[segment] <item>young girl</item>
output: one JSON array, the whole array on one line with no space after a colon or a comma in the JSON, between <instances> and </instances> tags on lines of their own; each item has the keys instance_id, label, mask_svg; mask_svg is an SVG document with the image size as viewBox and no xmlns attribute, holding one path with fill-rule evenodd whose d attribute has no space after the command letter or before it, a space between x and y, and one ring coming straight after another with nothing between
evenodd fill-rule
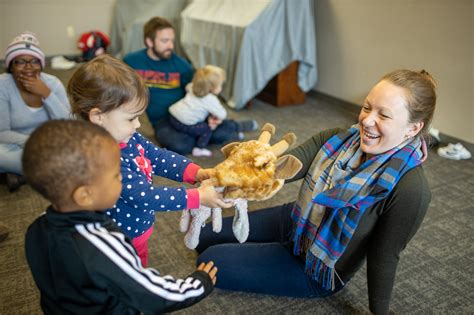
<instances>
[{"instance_id":1,"label":"young girl","mask_svg":"<svg viewBox=\"0 0 474 315\"><path fill-rule=\"evenodd\" d=\"M197 137L196 144L192 151L192 156L212 156L212 152L205 148L210 142L213 131L225 120L227 113L217 96L222 90L222 86L225 81L226 77L225 71L221 68L207 64L205 67L197 70L191 83L186 87L187 93L185 97L169 107L171 125L179 131ZM238 138L243 140L243 135L242 131L249 131L256 130L258 127L256 120L234 123L239 131Z\"/></svg>"},{"instance_id":2,"label":"young girl","mask_svg":"<svg viewBox=\"0 0 474 315\"><path fill-rule=\"evenodd\" d=\"M152 234L156 211L165 211L198 208L200 204L212 207L230 207L221 200L221 196L210 185L202 185L196 189L153 186L152 175L157 175L181 182L195 183L209 178L210 170L202 169L185 157L173 152L159 148L136 131L140 127L139 116L145 111L148 101L148 90L136 72L120 61L108 55L104 55L95 58L77 69L70 80L67 88L73 112L77 116L103 127L116 139L121 149L121 171L123 188L119 199L113 208L107 209L106 212L132 241L144 266L148 264L148 240Z\"/></svg>"}]
</instances>

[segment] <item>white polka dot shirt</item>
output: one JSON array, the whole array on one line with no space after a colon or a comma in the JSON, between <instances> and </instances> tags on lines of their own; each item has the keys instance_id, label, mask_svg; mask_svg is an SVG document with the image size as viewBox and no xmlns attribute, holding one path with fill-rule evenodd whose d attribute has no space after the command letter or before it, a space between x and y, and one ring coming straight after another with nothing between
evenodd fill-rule
<instances>
[{"instance_id":1,"label":"white polka dot shirt","mask_svg":"<svg viewBox=\"0 0 474 315\"><path fill-rule=\"evenodd\" d=\"M186 169L192 162L187 158L176 153L158 147L138 133L135 133L126 146L121 149L121 168L123 189L115 207L106 210L106 214L113 219L126 235L132 238L140 236L154 224L155 218L155 211L173 211L186 209L188 196L185 187L177 187L153 186L151 175L155 175L181 182ZM148 162L139 162L144 160L140 150Z\"/></svg>"}]
</instances>

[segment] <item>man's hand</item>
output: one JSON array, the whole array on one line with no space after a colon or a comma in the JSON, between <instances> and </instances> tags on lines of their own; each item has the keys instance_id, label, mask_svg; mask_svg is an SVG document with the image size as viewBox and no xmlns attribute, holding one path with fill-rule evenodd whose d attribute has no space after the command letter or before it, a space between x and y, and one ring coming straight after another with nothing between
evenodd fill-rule
<instances>
[{"instance_id":1,"label":"man's hand","mask_svg":"<svg viewBox=\"0 0 474 315\"><path fill-rule=\"evenodd\" d=\"M36 95L40 96L44 99L48 97L50 95L51 91L48 87L41 79L39 74L35 77L30 77L22 75L20 75L19 80L25 89L29 92Z\"/></svg>"},{"instance_id":2,"label":"man's hand","mask_svg":"<svg viewBox=\"0 0 474 315\"><path fill-rule=\"evenodd\" d=\"M215 267L213 262L211 261L210 261L207 263L202 262L197 268L197 270L206 272L207 273L208 273L211 278L213 284L215 285L216 283L216 274L218 270L217 267Z\"/></svg>"}]
</instances>

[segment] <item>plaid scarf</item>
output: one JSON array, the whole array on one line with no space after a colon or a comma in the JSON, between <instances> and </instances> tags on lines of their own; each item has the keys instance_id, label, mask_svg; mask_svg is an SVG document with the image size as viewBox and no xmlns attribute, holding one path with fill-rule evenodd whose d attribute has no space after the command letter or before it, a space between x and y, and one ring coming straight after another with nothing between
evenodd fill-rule
<instances>
[{"instance_id":1,"label":"plaid scarf","mask_svg":"<svg viewBox=\"0 0 474 315\"><path fill-rule=\"evenodd\" d=\"M339 277L335 271L335 264L342 255L354 233L361 218L366 210L377 202L387 197L399 180L405 173L423 162L426 157L426 147L420 137L411 138L394 148L384 153L373 156L361 164L364 155L360 148L360 134L358 125L354 125L345 132L332 137L326 142L318 153L302 184L297 200L291 214L294 224L292 236L294 243L294 254L304 256L306 262L305 271L311 278L317 280L324 288L334 290L335 286L334 274Z\"/></svg>"}]
</instances>

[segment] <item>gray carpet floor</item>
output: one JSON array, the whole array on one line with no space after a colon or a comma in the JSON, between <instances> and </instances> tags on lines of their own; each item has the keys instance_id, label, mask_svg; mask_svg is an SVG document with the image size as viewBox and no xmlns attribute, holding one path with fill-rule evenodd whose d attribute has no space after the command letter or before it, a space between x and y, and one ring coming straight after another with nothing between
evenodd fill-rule
<instances>
[{"instance_id":1,"label":"gray carpet floor","mask_svg":"<svg viewBox=\"0 0 474 315\"><path fill-rule=\"evenodd\" d=\"M474 160L454 161L440 158L432 148L424 167L432 192L432 200L426 217L419 231L401 255L391 305L392 312L403 314L408 313L413 314L440 313L465 314L474 312L474 188ZM0 244L0 314L40 314L39 294L26 263L23 244L25 232L30 223L43 212L48 203L28 186L24 186L16 193L9 193L5 185L0 185L0 220L12 229L9 238ZM362 268L344 289L333 296L323 299L299 299L217 290L196 306L177 312L181 314L275 314L313 313L324 314L369 314L365 268ZM356 121L356 114L343 109L342 105L310 92L305 104L278 108L255 99L251 107L237 112L229 110L230 117L236 119L255 119L262 125L266 122L271 122L277 127L276 140L289 130L297 134L299 144L318 131L337 126L348 126ZM185 276L194 270L196 253L184 247L183 236L178 229L180 213L159 213L156 217L157 226L150 242L150 265L157 268L164 274ZM264 202L254 202L250 204L251 211L289 201L295 198L300 182L296 182L285 186L274 198ZM214 154L212 158L193 159L203 167L211 167L223 159L217 147L213 147ZM153 139L153 132L145 117L140 132ZM70 73L62 71L46 71L57 75L66 83ZM154 182L159 185L177 185L156 177ZM259 132L247 133L247 139L257 138ZM232 215L232 210L225 210L224 215Z\"/></svg>"}]
</instances>

